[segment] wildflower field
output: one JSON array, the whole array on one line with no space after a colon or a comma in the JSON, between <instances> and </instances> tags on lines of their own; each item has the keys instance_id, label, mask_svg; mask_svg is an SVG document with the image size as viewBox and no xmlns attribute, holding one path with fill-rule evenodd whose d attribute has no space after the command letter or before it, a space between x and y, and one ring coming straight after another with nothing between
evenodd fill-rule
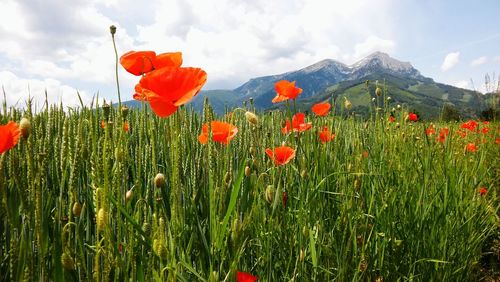
<instances>
[{"instance_id":1,"label":"wildflower field","mask_svg":"<svg viewBox=\"0 0 500 282\"><path fill-rule=\"evenodd\" d=\"M96 104L71 109L49 104L37 110L28 100L25 109L8 108L4 103L0 119L0 281L278 281L474 281L495 275L498 265L498 202L500 128L497 122L470 121L459 123L423 122L414 114L390 102L389 94L379 88L372 95L382 107L367 120L360 121L353 117L348 100L328 101L314 106L310 113L297 113L294 100L301 92L300 86L288 81L277 81L275 102L285 104L284 110L260 113L254 110L251 102L222 116L215 115L207 102L202 113L197 113L184 106L203 86L207 76L202 69L181 67L181 53L162 54L131 52L121 57L122 67L141 78L133 97L143 102L140 109ZM337 113L331 103L342 105Z\"/></svg>"}]
</instances>

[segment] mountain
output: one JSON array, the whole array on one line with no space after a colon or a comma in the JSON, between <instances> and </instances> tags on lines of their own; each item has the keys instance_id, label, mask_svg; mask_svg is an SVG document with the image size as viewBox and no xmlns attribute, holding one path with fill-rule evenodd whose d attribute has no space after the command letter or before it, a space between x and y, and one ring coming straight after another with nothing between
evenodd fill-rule
<instances>
[{"instance_id":1,"label":"mountain","mask_svg":"<svg viewBox=\"0 0 500 282\"><path fill-rule=\"evenodd\" d=\"M284 103L272 104L271 100L275 95L274 84L280 80L296 81L296 85L304 90L297 100L298 107L302 110L308 110L312 104L326 100L348 98L353 104L353 111L366 115L369 111L372 99L375 95L376 80L379 86L385 88L394 106L398 104L405 105L411 110L418 112L424 118L437 118L445 104L449 104L458 109L464 118L474 117L485 108L485 100L479 92L459 88L435 82L432 78L425 77L408 62L399 61L382 52L375 52L351 65L347 65L331 59L326 59L299 70L273 75L254 78L232 90L214 90L202 91L190 102L195 110L201 111L206 97L216 112L223 113L225 109L240 106L246 101L253 99L254 106L259 110L267 110L282 107ZM367 88L366 81L370 81Z\"/></svg>"}]
</instances>

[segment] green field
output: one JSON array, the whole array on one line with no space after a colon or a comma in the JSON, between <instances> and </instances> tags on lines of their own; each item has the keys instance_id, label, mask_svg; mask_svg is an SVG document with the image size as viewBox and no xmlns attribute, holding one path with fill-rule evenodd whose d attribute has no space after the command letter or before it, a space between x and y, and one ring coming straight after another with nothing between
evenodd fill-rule
<instances>
[{"instance_id":1,"label":"green field","mask_svg":"<svg viewBox=\"0 0 500 282\"><path fill-rule=\"evenodd\" d=\"M32 122L29 137L23 137L14 148L0 155L0 281L234 281L236 270L251 273L264 281L465 281L498 276L498 236L498 193L499 165L498 123L478 124L479 132L468 132L457 124L435 124L436 134L429 136L425 133L429 124L405 122L403 110L395 112L396 122L388 123L385 116L378 116L365 123L346 116L306 117L306 122L312 122L313 128L302 133L282 134L281 129L290 112L260 113L257 127L246 121L243 109L233 111L231 115L214 116L206 103L203 115L182 108L168 118L159 118L144 108L131 110L125 115L113 107L107 115L100 105L67 110L54 106L33 114L29 103L25 110L3 108L0 124L27 118ZM226 121L238 127L238 133L228 145L213 142L203 145L198 142L202 124L211 120ZM276 166L266 154L264 149L277 147L283 143L297 150L295 158L285 165ZM325 125L336 134L334 141L322 144L317 134ZM435 141L441 127L449 127L450 133L443 144ZM470 143L477 145L477 151L471 153L464 148ZM122 130L125 120L129 125L129 132ZM459 130L469 133L465 138L457 134ZM481 187L486 187L487 194L478 192ZM164 182L156 176L160 173L164 175Z\"/></svg>"}]
</instances>

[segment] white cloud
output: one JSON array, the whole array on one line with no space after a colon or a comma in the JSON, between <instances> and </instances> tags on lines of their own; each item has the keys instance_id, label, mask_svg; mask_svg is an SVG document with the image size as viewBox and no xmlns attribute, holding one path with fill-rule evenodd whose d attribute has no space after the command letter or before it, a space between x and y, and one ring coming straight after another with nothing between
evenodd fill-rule
<instances>
[{"instance_id":1,"label":"white cloud","mask_svg":"<svg viewBox=\"0 0 500 282\"><path fill-rule=\"evenodd\" d=\"M28 79L22 78L11 72L5 71L0 71L0 85L6 93L6 101L8 106L24 107L28 99L32 98L35 106L40 110L46 100L45 91L47 94L47 99L49 103L57 103L62 102L64 106L76 106L81 105L77 94L77 90L70 86L66 85L55 79L46 79L42 80L36 79ZM92 97L84 91L79 91L81 97L84 104L90 104ZM3 103L4 98L1 92L0 99L0 103Z\"/></svg>"},{"instance_id":2,"label":"white cloud","mask_svg":"<svg viewBox=\"0 0 500 282\"><path fill-rule=\"evenodd\" d=\"M459 60L460 52L454 52L447 54L441 66L441 70L444 71L446 71L452 68L458 64Z\"/></svg>"},{"instance_id":3,"label":"white cloud","mask_svg":"<svg viewBox=\"0 0 500 282\"><path fill-rule=\"evenodd\" d=\"M114 89L114 55L108 27L114 23L118 28L116 36L119 55L131 50L154 50L158 52L183 51L184 65L201 67L208 72L208 80L205 89L235 87L252 77L280 73L304 67L326 58L335 59L350 63L374 51L395 52L396 46L393 35L394 29L393 18L389 16L393 8L395 0L370 1L366 0L348 2L340 0L321 0L315 1L297 0L257 1L231 0L203 1L189 0L150 1L146 4L131 0L110 1L102 0L64 2L59 0L46 0L42 6L37 0L16 1L12 0L2 0L2 6L0 12L0 71L15 73L18 79L28 77L42 81L53 79L63 85L68 85L94 93L100 90L103 96L116 95L108 89ZM120 69L120 77L123 99L129 99L137 78Z\"/></svg>"},{"instance_id":4,"label":"white cloud","mask_svg":"<svg viewBox=\"0 0 500 282\"><path fill-rule=\"evenodd\" d=\"M479 66L487 62L487 57L485 56L481 56L483 57L480 57L474 60L469 64L474 67L476 66Z\"/></svg>"},{"instance_id":5,"label":"white cloud","mask_svg":"<svg viewBox=\"0 0 500 282\"><path fill-rule=\"evenodd\" d=\"M500 56L495 56L494 59L495 62L500 62Z\"/></svg>"}]
</instances>

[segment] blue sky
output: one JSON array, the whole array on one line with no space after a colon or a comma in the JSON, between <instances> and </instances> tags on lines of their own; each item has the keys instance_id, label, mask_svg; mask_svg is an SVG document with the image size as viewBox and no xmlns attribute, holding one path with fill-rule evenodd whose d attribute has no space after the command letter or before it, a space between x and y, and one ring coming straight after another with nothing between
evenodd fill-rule
<instances>
[{"instance_id":1,"label":"blue sky","mask_svg":"<svg viewBox=\"0 0 500 282\"><path fill-rule=\"evenodd\" d=\"M495 81L500 73L500 27L496 14L500 9L500 0L470 1L440 1L360 0L356 1L328 0L307 1L303 0L210 0L202 1L190 0L146 1L124 0L0 0L0 83L6 91L8 104L22 106L29 95L41 104L47 90L50 102L62 101L67 106L78 105L77 90L88 103L97 91L101 97L116 101L114 74L114 57L109 30L111 24L118 26L117 43L120 55L130 50L153 50L158 52L183 51L184 66L201 67L208 72L208 80L204 89L224 89L235 88L253 77L280 73L302 68L328 58L351 64L375 51L382 51L401 61L408 61L424 75L447 84L484 91L484 75L489 74ZM119 70L123 99L131 99L133 87L138 78Z\"/></svg>"}]
</instances>

